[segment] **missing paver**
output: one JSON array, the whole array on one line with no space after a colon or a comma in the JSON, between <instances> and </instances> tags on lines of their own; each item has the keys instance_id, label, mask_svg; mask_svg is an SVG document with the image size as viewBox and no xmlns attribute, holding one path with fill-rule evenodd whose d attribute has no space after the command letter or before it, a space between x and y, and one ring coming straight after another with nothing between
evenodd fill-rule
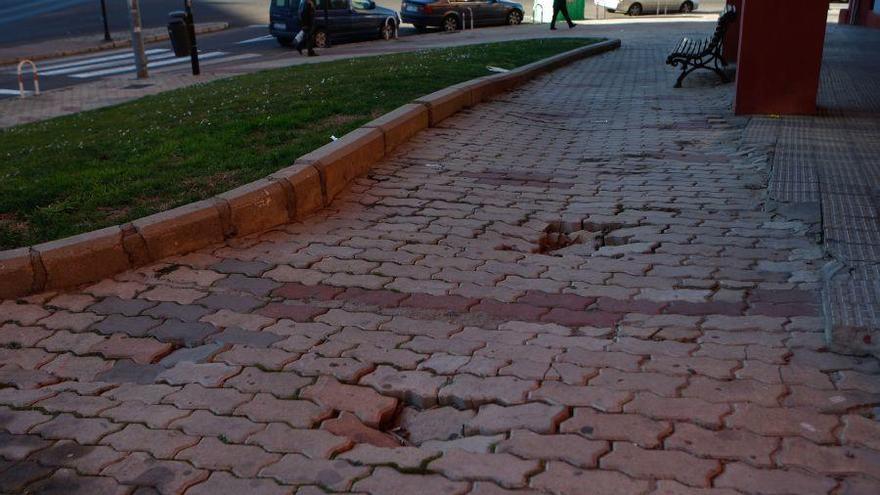
<instances>
[{"instance_id":1,"label":"missing paver","mask_svg":"<svg viewBox=\"0 0 880 495\"><path fill-rule=\"evenodd\" d=\"M162 277L170 274L176 271L182 267L181 265L177 264L172 264L165 266L156 270L157 277Z\"/></svg>"},{"instance_id":2,"label":"missing paver","mask_svg":"<svg viewBox=\"0 0 880 495\"><path fill-rule=\"evenodd\" d=\"M564 249L568 247L589 242L595 238L591 232L584 231L581 223L571 222L553 222L545 228L543 233L538 242L538 246L531 251L537 254L547 254Z\"/></svg>"},{"instance_id":3,"label":"missing paver","mask_svg":"<svg viewBox=\"0 0 880 495\"><path fill-rule=\"evenodd\" d=\"M572 255L591 256L605 246L619 246L635 242L638 232L626 230L638 227L638 225L621 222L605 222L586 220L580 221L555 221L548 224L543 230L537 241L537 246L530 248L524 247L520 244L502 244L496 247L497 250L516 251L537 254L556 256Z\"/></svg>"}]
</instances>

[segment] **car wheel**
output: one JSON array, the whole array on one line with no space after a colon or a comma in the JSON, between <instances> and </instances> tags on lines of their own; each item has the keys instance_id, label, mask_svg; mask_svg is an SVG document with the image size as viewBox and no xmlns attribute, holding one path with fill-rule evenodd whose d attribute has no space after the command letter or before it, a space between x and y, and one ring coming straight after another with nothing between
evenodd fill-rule
<instances>
[{"instance_id":1,"label":"car wheel","mask_svg":"<svg viewBox=\"0 0 880 495\"><path fill-rule=\"evenodd\" d=\"M637 16L641 15L643 11L643 6L639 3L633 3L630 7L627 12L628 15L633 16Z\"/></svg>"},{"instance_id":2,"label":"car wheel","mask_svg":"<svg viewBox=\"0 0 880 495\"><path fill-rule=\"evenodd\" d=\"M276 39L280 46L287 47L293 46L294 42L293 38L283 37L277 37Z\"/></svg>"},{"instance_id":3,"label":"car wheel","mask_svg":"<svg viewBox=\"0 0 880 495\"><path fill-rule=\"evenodd\" d=\"M385 22L380 29L380 34L382 39L387 41L394 39L395 28L394 23L390 22Z\"/></svg>"},{"instance_id":4,"label":"car wheel","mask_svg":"<svg viewBox=\"0 0 880 495\"><path fill-rule=\"evenodd\" d=\"M679 8L680 13L689 13L693 11L694 7L693 3L689 1L686 1L681 4L680 9Z\"/></svg>"},{"instance_id":5,"label":"car wheel","mask_svg":"<svg viewBox=\"0 0 880 495\"><path fill-rule=\"evenodd\" d=\"M327 48L329 45L329 39L326 31L322 30L317 30L313 37L313 46L316 48Z\"/></svg>"},{"instance_id":6,"label":"car wheel","mask_svg":"<svg viewBox=\"0 0 880 495\"><path fill-rule=\"evenodd\" d=\"M459 30L459 23L458 18L452 15L449 15L444 18L441 26L443 31L448 32L453 32Z\"/></svg>"},{"instance_id":7,"label":"car wheel","mask_svg":"<svg viewBox=\"0 0 880 495\"><path fill-rule=\"evenodd\" d=\"M507 25L518 25L522 23L523 15L517 10L513 10L508 13L507 20Z\"/></svg>"}]
</instances>

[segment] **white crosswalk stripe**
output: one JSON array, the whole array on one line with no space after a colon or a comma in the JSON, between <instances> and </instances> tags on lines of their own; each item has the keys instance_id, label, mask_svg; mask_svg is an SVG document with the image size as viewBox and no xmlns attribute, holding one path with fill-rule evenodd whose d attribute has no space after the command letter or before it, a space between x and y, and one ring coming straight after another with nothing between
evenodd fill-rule
<instances>
[{"instance_id":1,"label":"white crosswalk stripe","mask_svg":"<svg viewBox=\"0 0 880 495\"><path fill-rule=\"evenodd\" d=\"M97 56L58 59L39 66L39 76L44 77L65 76L80 79L84 79L111 76L136 71L134 56L130 50L123 50ZM176 57L170 49L156 49L145 50L148 61L147 67L151 69L166 68L166 70L174 70L178 64L189 64L190 56ZM209 60L215 63L221 62L225 59L231 61L239 59L241 55L234 55L221 51L208 51L199 53L199 60ZM245 54L256 56L256 54Z\"/></svg>"},{"instance_id":2,"label":"white crosswalk stripe","mask_svg":"<svg viewBox=\"0 0 880 495\"><path fill-rule=\"evenodd\" d=\"M79 78L88 78L105 76L119 74L127 72L133 72L137 69L134 64L88 72L71 74L70 77ZM191 57L187 56L185 57L180 57L148 62L147 67L152 68L162 67L175 64L188 63ZM207 52L199 55L199 60L205 60L225 56L226 52Z\"/></svg>"},{"instance_id":3,"label":"white crosswalk stripe","mask_svg":"<svg viewBox=\"0 0 880 495\"><path fill-rule=\"evenodd\" d=\"M40 76L49 76L73 74L99 69L117 67L121 64L132 64L133 58L130 53L125 57L113 60L94 63L82 64L82 63L71 65L61 68L54 69L50 68L40 70ZM169 58L175 55L169 50L163 50L162 53L147 54L149 61L159 60Z\"/></svg>"},{"instance_id":4,"label":"white crosswalk stripe","mask_svg":"<svg viewBox=\"0 0 880 495\"><path fill-rule=\"evenodd\" d=\"M271 35L265 35L258 37L249 39L237 42L235 43L238 44L248 44L271 40L275 37Z\"/></svg>"},{"instance_id":5,"label":"white crosswalk stripe","mask_svg":"<svg viewBox=\"0 0 880 495\"><path fill-rule=\"evenodd\" d=\"M40 65L40 71L44 74L47 72L67 68L119 60L129 59L133 58L132 51L129 49L122 52L116 52L112 55L84 57L80 57L76 59L63 59L66 61L59 63L54 63L47 65ZM144 52L149 57L171 51L168 49L150 49Z\"/></svg>"}]
</instances>

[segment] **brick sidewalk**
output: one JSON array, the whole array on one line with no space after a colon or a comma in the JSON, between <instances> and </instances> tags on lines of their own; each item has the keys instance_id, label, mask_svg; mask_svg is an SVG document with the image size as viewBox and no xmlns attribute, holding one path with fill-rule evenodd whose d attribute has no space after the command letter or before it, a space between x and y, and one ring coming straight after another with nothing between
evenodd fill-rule
<instances>
[{"instance_id":1,"label":"brick sidewalk","mask_svg":"<svg viewBox=\"0 0 880 495\"><path fill-rule=\"evenodd\" d=\"M0 391L0 491L46 493L168 493L207 494L351 492L365 494L757 494L880 493L880 424L871 417L880 401L880 362L826 352L817 306L822 249L806 234L815 226L765 211L768 155L741 143L745 121L730 117L731 85L671 89L676 73L663 65L672 32L560 70L418 135L324 211L307 221L117 277L74 292L1 303L0 382L13 385Z\"/></svg>"}]
</instances>

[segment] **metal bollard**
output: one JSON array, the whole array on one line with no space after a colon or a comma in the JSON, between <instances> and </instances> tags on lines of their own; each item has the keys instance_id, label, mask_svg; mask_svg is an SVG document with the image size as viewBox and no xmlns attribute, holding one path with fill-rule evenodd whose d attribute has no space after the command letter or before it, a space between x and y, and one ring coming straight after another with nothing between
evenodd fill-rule
<instances>
[{"instance_id":1,"label":"metal bollard","mask_svg":"<svg viewBox=\"0 0 880 495\"><path fill-rule=\"evenodd\" d=\"M25 59L19 62L17 70L20 93L20 98L25 98L26 94L23 79L23 68L24 64L30 64L32 70L34 85L34 95L36 96L40 95L38 70L36 65L33 61Z\"/></svg>"},{"instance_id":2,"label":"metal bollard","mask_svg":"<svg viewBox=\"0 0 880 495\"><path fill-rule=\"evenodd\" d=\"M466 7L467 10L469 14L470 20L470 29L473 30L474 28L474 16L472 8L468 7ZM466 30L467 28L467 18L468 16L463 16L462 29L462 30Z\"/></svg>"},{"instance_id":3,"label":"metal bollard","mask_svg":"<svg viewBox=\"0 0 880 495\"><path fill-rule=\"evenodd\" d=\"M543 19L544 15L543 10L543 5L539 3L535 2L533 5L532 14L532 24L539 23L543 23ZM536 12L540 9L540 20L537 20Z\"/></svg>"}]
</instances>

